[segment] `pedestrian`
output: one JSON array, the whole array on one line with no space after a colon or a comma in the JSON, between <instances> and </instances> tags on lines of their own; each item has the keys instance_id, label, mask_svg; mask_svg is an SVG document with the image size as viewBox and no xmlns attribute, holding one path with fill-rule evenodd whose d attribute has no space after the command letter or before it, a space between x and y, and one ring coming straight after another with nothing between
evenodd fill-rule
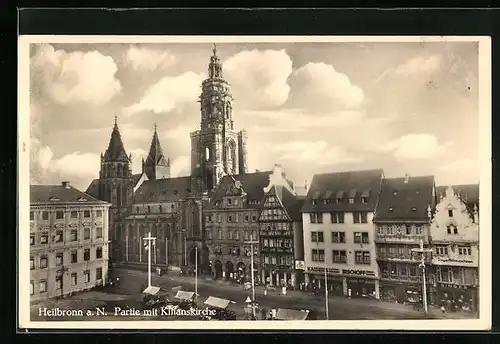
<instances>
[{"instance_id":1,"label":"pedestrian","mask_svg":"<svg viewBox=\"0 0 500 344\"><path fill-rule=\"evenodd\" d=\"M272 316L271 314L272 320L275 320L277 313L277 311L274 307L272 310Z\"/></svg>"}]
</instances>

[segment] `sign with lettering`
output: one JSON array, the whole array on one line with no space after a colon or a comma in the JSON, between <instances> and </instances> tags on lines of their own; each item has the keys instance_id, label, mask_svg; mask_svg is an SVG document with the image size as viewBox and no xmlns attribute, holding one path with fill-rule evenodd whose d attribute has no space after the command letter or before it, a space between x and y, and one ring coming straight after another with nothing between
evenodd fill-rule
<instances>
[{"instance_id":1,"label":"sign with lettering","mask_svg":"<svg viewBox=\"0 0 500 344\"><path fill-rule=\"evenodd\" d=\"M375 280L366 279L348 278L347 281L347 283L351 283L368 284L375 284Z\"/></svg>"},{"instance_id":2,"label":"sign with lettering","mask_svg":"<svg viewBox=\"0 0 500 344\"><path fill-rule=\"evenodd\" d=\"M320 272L324 273L325 269L321 267L309 267L308 266L307 271L312 272ZM340 270L335 268L327 268L327 273L338 274L340 273Z\"/></svg>"},{"instance_id":3,"label":"sign with lettering","mask_svg":"<svg viewBox=\"0 0 500 344\"><path fill-rule=\"evenodd\" d=\"M371 271L362 270L344 269L343 268L342 272L344 275L348 275L367 276L375 276L375 272Z\"/></svg>"},{"instance_id":4,"label":"sign with lettering","mask_svg":"<svg viewBox=\"0 0 500 344\"><path fill-rule=\"evenodd\" d=\"M465 290L469 289L469 286L461 285L446 283L439 283L440 286L445 288L456 289L460 289Z\"/></svg>"},{"instance_id":5,"label":"sign with lettering","mask_svg":"<svg viewBox=\"0 0 500 344\"><path fill-rule=\"evenodd\" d=\"M296 260L295 263L295 269L298 270L305 270L305 262L300 260Z\"/></svg>"}]
</instances>

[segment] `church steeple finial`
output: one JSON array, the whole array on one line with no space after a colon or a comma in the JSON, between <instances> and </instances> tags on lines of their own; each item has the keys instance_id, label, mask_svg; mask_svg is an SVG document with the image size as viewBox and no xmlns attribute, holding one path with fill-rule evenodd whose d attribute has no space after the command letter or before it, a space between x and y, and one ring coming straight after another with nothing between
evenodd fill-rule
<instances>
[{"instance_id":1,"label":"church steeple finial","mask_svg":"<svg viewBox=\"0 0 500 344\"><path fill-rule=\"evenodd\" d=\"M114 125L117 126L117 116L115 116L115 120Z\"/></svg>"},{"instance_id":2,"label":"church steeple finial","mask_svg":"<svg viewBox=\"0 0 500 344\"><path fill-rule=\"evenodd\" d=\"M216 43L213 43L213 56L217 56L217 48Z\"/></svg>"},{"instance_id":3,"label":"church steeple finial","mask_svg":"<svg viewBox=\"0 0 500 344\"><path fill-rule=\"evenodd\" d=\"M157 125L158 124L154 123L154 133L158 132L157 131Z\"/></svg>"}]
</instances>

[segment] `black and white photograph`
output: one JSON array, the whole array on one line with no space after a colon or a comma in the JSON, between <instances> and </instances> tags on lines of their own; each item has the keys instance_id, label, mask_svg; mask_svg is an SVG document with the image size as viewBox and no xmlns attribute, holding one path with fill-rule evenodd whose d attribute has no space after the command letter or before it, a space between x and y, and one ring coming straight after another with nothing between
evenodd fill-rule
<instances>
[{"instance_id":1,"label":"black and white photograph","mask_svg":"<svg viewBox=\"0 0 500 344\"><path fill-rule=\"evenodd\" d=\"M488 329L491 319L491 47L487 37L321 36L20 36L19 43L19 295L19 324L24 328L233 329Z\"/></svg>"}]
</instances>

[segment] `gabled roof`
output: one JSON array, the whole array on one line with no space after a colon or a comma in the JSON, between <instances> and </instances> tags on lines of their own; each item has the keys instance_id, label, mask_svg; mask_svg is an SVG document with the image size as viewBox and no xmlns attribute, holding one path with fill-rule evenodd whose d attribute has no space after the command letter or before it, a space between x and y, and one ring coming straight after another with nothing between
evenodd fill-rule
<instances>
[{"instance_id":1,"label":"gabled roof","mask_svg":"<svg viewBox=\"0 0 500 344\"><path fill-rule=\"evenodd\" d=\"M350 211L373 211L376 205L383 175L383 169L375 169L371 170L352 171L318 174L314 175L312 182L301 212L307 212ZM331 197L335 196L336 200L325 204L321 201L327 192ZM371 191L366 203L362 203L361 198L361 194L367 190ZM356 192L354 203L350 204L347 195Z\"/></svg>"},{"instance_id":2,"label":"gabled roof","mask_svg":"<svg viewBox=\"0 0 500 344\"><path fill-rule=\"evenodd\" d=\"M66 187L62 185L30 185L30 204L34 205L37 204L50 204L73 203L92 203L109 204L99 200L71 186Z\"/></svg>"},{"instance_id":3,"label":"gabled roof","mask_svg":"<svg viewBox=\"0 0 500 344\"><path fill-rule=\"evenodd\" d=\"M116 116L115 119L115 123L113 129L108 147L104 155L104 161L117 161L130 162L130 160L126 153L121 137L117 123Z\"/></svg>"},{"instance_id":4,"label":"gabled roof","mask_svg":"<svg viewBox=\"0 0 500 344\"><path fill-rule=\"evenodd\" d=\"M138 173L140 174L133 174L132 177L132 185L135 186L136 186L140 179L143 175L143 173Z\"/></svg>"},{"instance_id":5,"label":"gabled roof","mask_svg":"<svg viewBox=\"0 0 500 344\"><path fill-rule=\"evenodd\" d=\"M144 181L134 194L133 203L135 204L142 203L165 202L175 202L186 198L191 192L191 177L187 177L167 178L168 179L148 180Z\"/></svg>"},{"instance_id":6,"label":"gabled roof","mask_svg":"<svg viewBox=\"0 0 500 344\"><path fill-rule=\"evenodd\" d=\"M280 185L274 185L269 191L266 196L269 195L273 195L279 198L284 207L287 214L288 214L292 221L301 221L302 219L301 209L303 205L304 201L304 197L297 196L291 193L287 188Z\"/></svg>"},{"instance_id":7,"label":"gabled roof","mask_svg":"<svg viewBox=\"0 0 500 344\"><path fill-rule=\"evenodd\" d=\"M222 200L225 195L225 190L227 186L227 183L233 183L237 181L241 183L241 187L246 194L248 201L256 201L256 204L249 204L248 207L259 207L259 205L263 200L265 193L263 189L269 184L269 178L273 171L265 171L263 172L258 172L235 175L227 175L222 178L216 187L212 194L211 199L212 204Z\"/></svg>"},{"instance_id":8,"label":"gabled roof","mask_svg":"<svg viewBox=\"0 0 500 344\"><path fill-rule=\"evenodd\" d=\"M405 220L412 221L429 221L428 212L427 208L430 206L432 211L436 202L435 196L433 196L433 190L435 186L434 176L418 176L414 177L409 177L407 183L405 183L405 177L399 178L389 178L383 180L375 215L373 221L401 221Z\"/></svg>"},{"instance_id":9,"label":"gabled roof","mask_svg":"<svg viewBox=\"0 0 500 344\"><path fill-rule=\"evenodd\" d=\"M467 208L472 214L475 204L479 210L479 184L463 184L461 185L451 185L452 189L453 189L455 194L458 194L461 199L467 207ZM437 196L439 200L441 196L446 196L446 191L449 186L437 186Z\"/></svg>"},{"instance_id":10,"label":"gabled roof","mask_svg":"<svg viewBox=\"0 0 500 344\"><path fill-rule=\"evenodd\" d=\"M93 197L94 198L99 199L99 179L94 179L90 184L85 192L87 194Z\"/></svg>"},{"instance_id":11,"label":"gabled roof","mask_svg":"<svg viewBox=\"0 0 500 344\"><path fill-rule=\"evenodd\" d=\"M154 132L150 147L149 153L145 161L145 166L169 166L170 162L169 159L166 159L163 153L159 140L155 126Z\"/></svg>"}]
</instances>

